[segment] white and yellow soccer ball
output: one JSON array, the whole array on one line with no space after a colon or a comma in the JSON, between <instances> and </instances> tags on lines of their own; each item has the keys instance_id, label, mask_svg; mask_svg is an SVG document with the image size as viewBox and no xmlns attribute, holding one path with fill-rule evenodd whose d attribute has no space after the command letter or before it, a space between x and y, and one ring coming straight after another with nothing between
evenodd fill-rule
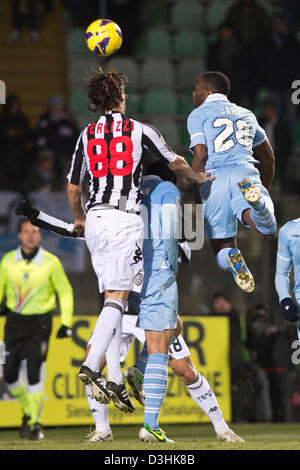
<instances>
[{"instance_id":1,"label":"white and yellow soccer ball","mask_svg":"<svg viewBox=\"0 0 300 470\"><path fill-rule=\"evenodd\" d=\"M88 48L92 51L99 55L104 56L109 56L117 52L120 48L122 44L122 33L121 29L114 21L107 19L98 19L91 23L86 30L85 37Z\"/></svg>"}]
</instances>

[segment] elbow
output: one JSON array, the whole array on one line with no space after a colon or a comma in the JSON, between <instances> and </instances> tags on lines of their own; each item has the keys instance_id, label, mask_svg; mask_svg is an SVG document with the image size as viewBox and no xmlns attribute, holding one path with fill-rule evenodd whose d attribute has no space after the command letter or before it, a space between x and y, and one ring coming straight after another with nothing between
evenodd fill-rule
<instances>
[{"instance_id":1,"label":"elbow","mask_svg":"<svg viewBox=\"0 0 300 470\"><path fill-rule=\"evenodd\" d=\"M187 163L185 159L182 157L178 155L176 156L176 160L168 165L169 169L174 172L179 171L187 167Z\"/></svg>"},{"instance_id":2,"label":"elbow","mask_svg":"<svg viewBox=\"0 0 300 470\"><path fill-rule=\"evenodd\" d=\"M73 195L78 194L82 192L81 187L79 185L75 185L69 182L67 186L67 192L69 195Z\"/></svg>"}]
</instances>

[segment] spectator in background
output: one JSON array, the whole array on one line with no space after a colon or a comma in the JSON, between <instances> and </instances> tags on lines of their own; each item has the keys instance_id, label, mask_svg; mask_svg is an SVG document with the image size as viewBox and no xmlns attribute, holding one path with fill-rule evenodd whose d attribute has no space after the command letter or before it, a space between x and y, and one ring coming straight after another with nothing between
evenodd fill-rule
<instances>
[{"instance_id":1,"label":"spectator in background","mask_svg":"<svg viewBox=\"0 0 300 470\"><path fill-rule=\"evenodd\" d=\"M82 0L63 0L63 4L65 8L70 14L73 27L87 27L90 23L96 19L101 17L99 10L99 0L88 0L90 1Z\"/></svg>"},{"instance_id":2,"label":"spectator in background","mask_svg":"<svg viewBox=\"0 0 300 470\"><path fill-rule=\"evenodd\" d=\"M262 305L258 305L249 311L248 316L247 328L248 332L248 344L253 359L257 365L264 369L268 381L271 400L272 414L272 420L275 422L288 422L292 421L292 378L294 367L291 361L291 355L293 351L290 346L296 338L296 332L294 326L287 326L279 327L274 325L269 322L266 314L266 308Z\"/></svg>"},{"instance_id":3,"label":"spectator in background","mask_svg":"<svg viewBox=\"0 0 300 470\"><path fill-rule=\"evenodd\" d=\"M230 348L229 359L231 375L231 387L232 391L231 395L232 403L232 421L234 422L241 421L243 417L242 404L242 391L241 360L241 334L239 314L233 308L231 299L227 292L223 291L218 291L213 294L212 303L212 310L211 315L220 316L225 316L229 318L230 338Z\"/></svg>"},{"instance_id":4,"label":"spectator in background","mask_svg":"<svg viewBox=\"0 0 300 470\"><path fill-rule=\"evenodd\" d=\"M12 21L12 30L9 36L9 41L12 42L19 40L22 26L22 16L20 8L20 0L10 0L11 7ZM30 34L32 41L36 42L40 40L40 35L38 29L37 6L36 0L26 0L27 5Z\"/></svg>"},{"instance_id":5,"label":"spectator in background","mask_svg":"<svg viewBox=\"0 0 300 470\"><path fill-rule=\"evenodd\" d=\"M55 161L55 157L54 153L50 150L46 149L41 149L37 157L37 161L29 173L22 186L22 190L24 193L28 193L32 191L58 191L62 189L62 180L61 175L55 173L54 169Z\"/></svg>"},{"instance_id":6,"label":"spectator in background","mask_svg":"<svg viewBox=\"0 0 300 470\"><path fill-rule=\"evenodd\" d=\"M241 336L239 315L235 309L234 311L231 299L227 292L223 291L218 291L213 294L212 303L212 310L211 315L220 316L225 316L229 318L230 328L230 364L233 371L240 364L241 358Z\"/></svg>"},{"instance_id":7,"label":"spectator in background","mask_svg":"<svg viewBox=\"0 0 300 470\"><path fill-rule=\"evenodd\" d=\"M136 38L140 33L141 29L140 22L140 11L143 7L143 2L138 2L135 0L107 0L108 17L114 20L118 24L125 35L122 46L118 54L123 54L128 55L132 53L134 49L136 42Z\"/></svg>"},{"instance_id":8,"label":"spectator in background","mask_svg":"<svg viewBox=\"0 0 300 470\"><path fill-rule=\"evenodd\" d=\"M75 123L70 113L66 110L64 101L62 97L58 95L53 95L48 100L46 112L40 118L36 131L36 146L38 151L45 148L52 151L55 156L55 170L57 174L62 174L67 162L69 164L75 147L79 132Z\"/></svg>"},{"instance_id":9,"label":"spectator in background","mask_svg":"<svg viewBox=\"0 0 300 470\"><path fill-rule=\"evenodd\" d=\"M299 28L300 24L300 4L299 0L280 0L282 14L290 31L296 33Z\"/></svg>"},{"instance_id":10,"label":"spectator in background","mask_svg":"<svg viewBox=\"0 0 300 470\"><path fill-rule=\"evenodd\" d=\"M259 422L268 422L272 421L272 410L269 381L268 377L263 367L264 344L267 320L266 317L267 312L265 304L258 304L248 310L246 318L247 340L246 344L250 353L251 361L251 366L253 373L252 381L253 379L254 404L253 417L252 421Z\"/></svg>"},{"instance_id":11,"label":"spectator in background","mask_svg":"<svg viewBox=\"0 0 300 470\"><path fill-rule=\"evenodd\" d=\"M290 327L277 327L273 325L269 325L266 331L265 344L265 369L269 379L273 416L273 422L288 422L292 421L292 383L291 372L294 367L291 361L291 345L296 338L295 329Z\"/></svg>"},{"instance_id":12,"label":"spectator in background","mask_svg":"<svg viewBox=\"0 0 300 470\"><path fill-rule=\"evenodd\" d=\"M253 49L253 71L256 72L255 82L257 90L263 88L269 91L273 100L274 100L280 117L290 124L294 124L296 111L291 99L292 92L291 85L295 79L299 79L300 69L300 63L299 59L300 53L300 46L295 36L288 31L284 18L280 14L273 17L270 28L265 35L256 42Z\"/></svg>"},{"instance_id":13,"label":"spectator in background","mask_svg":"<svg viewBox=\"0 0 300 470\"><path fill-rule=\"evenodd\" d=\"M288 181L288 176L287 172L289 160L291 155L293 144L293 140L290 127L278 114L277 107L273 101L268 100L264 104L262 110L261 115L258 119L260 124L266 132L267 136L274 151L276 162L275 182L277 180L285 191L288 189L287 183Z\"/></svg>"},{"instance_id":14,"label":"spectator in background","mask_svg":"<svg viewBox=\"0 0 300 470\"><path fill-rule=\"evenodd\" d=\"M243 46L249 46L261 36L263 35L269 24L269 16L267 10L255 0L239 0L229 9L226 20L236 32Z\"/></svg>"},{"instance_id":15,"label":"spectator in background","mask_svg":"<svg viewBox=\"0 0 300 470\"><path fill-rule=\"evenodd\" d=\"M15 190L19 189L21 180L26 172L29 163L30 155L30 147L32 135L28 119L22 110L22 104L20 98L16 95L9 95L4 106L0 119L0 146L2 158L2 170L5 175L4 185L5 189Z\"/></svg>"},{"instance_id":16,"label":"spectator in background","mask_svg":"<svg viewBox=\"0 0 300 470\"><path fill-rule=\"evenodd\" d=\"M237 101L241 102L241 100L247 93L247 88L248 82L247 77L248 73L247 68L248 64L247 57L242 46L238 40L236 35L231 25L227 23L222 23L218 28L218 35L216 40L208 46L207 65L208 70L218 70L226 74L230 78L231 82L230 98L233 102Z\"/></svg>"}]
</instances>

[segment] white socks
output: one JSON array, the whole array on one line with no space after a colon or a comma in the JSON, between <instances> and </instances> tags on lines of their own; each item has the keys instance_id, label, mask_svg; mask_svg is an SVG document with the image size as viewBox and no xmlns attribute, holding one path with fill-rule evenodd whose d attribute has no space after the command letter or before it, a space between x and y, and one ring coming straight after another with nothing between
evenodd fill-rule
<instances>
[{"instance_id":1,"label":"white socks","mask_svg":"<svg viewBox=\"0 0 300 470\"><path fill-rule=\"evenodd\" d=\"M107 370L108 376L108 380L113 379L118 385L125 382L124 381L120 363L120 351L122 335L122 325L120 325L117 330L115 335L107 350L106 355Z\"/></svg>"},{"instance_id":2,"label":"white socks","mask_svg":"<svg viewBox=\"0 0 300 470\"><path fill-rule=\"evenodd\" d=\"M187 386L192 398L195 402L205 413L210 419L212 423L217 434L223 434L229 430L229 428L224 419L221 411L218 404L216 397L214 393L211 389L208 382L200 373L196 382Z\"/></svg>"},{"instance_id":3,"label":"white socks","mask_svg":"<svg viewBox=\"0 0 300 470\"><path fill-rule=\"evenodd\" d=\"M122 300L110 298L104 302L104 306L96 323L93 333L93 340L86 361L83 363L94 371L99 372L100 361L108 349L111 343L118 333L118 329L121 329L122 316L125 306ZM119 355L115 357L115 361L119 364L120 358L120 352ZM118 337L115 347L117 350L117 345L120 338ZM108 375L111 376L109 368L108 369Z\"/></svg>"}]
</instances>

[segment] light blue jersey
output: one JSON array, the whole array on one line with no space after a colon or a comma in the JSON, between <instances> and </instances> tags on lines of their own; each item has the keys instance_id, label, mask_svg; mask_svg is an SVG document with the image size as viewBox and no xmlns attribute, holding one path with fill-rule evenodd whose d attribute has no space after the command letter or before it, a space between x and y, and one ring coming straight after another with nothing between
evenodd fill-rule
<instances>
[{"instance_id":1,"label":"light blue jersey","mask_svg":"<svg viewBox=\"0 0 300 470\"><path fill-rule=\"evenodd\" d=\"M233 238L237 232L237 219L243 223L243 212L251 207L241 192L238 184L246 179L258 187L270 211L274 213L273 203L268 192L262 184L259 172L254 164L259 163L253 156L253 148L261 144L267 138L264 130L259 126L255 117L252 112L229 101L225 95L219 93L215 93L208 96L202 104L191 113L188 119L188 128L191 139L190 149L201 143L207 147L207 159L205 170L209 171L216 179L202 184L199 189L204 207L204 220L206 236L210 239ZM260 229L263 233L269 233L269 226L265 229L262 222Z\"/></svg>"},{"instance_id":2,"label":"light blue jersey","mask_svg":"<svg viewBox=\"0 0 300 470\"><path fill-rule=\"evenodd\" d=\"M294 291L295 299L300 307L300 218L287 222L279 231L278 238L278 245L277 260L275 282L276 288L280 301L287 297L291 297L290 292L289 274L292 266L293 266L294 276Z\"/></svg>"},{"instance_id":3,"label":"light blue jersey","mask_svg":"<svg viewBox=\"0 0 300 470\"><path fill-rule=\"evenodd\" d=\"M219 93L215 93L208 96L204 102L198 107L192 111L188 118L187 125L191 140L190 149L199 144L206 145L208 158L205 169L209 170L233 163L247 162L254 163L260 163L253 156L253 148L263 142L266 138L265 131L259 126L256 118L252 112L247 109L230 102L224 94Z\"/></svg>"},{"instance_id":4,"label":"light blue jersey","mask_svg":"<svg viewBox=\"0 0 300 470\"><path fill-rule=\"evenodd\" d=\"M161 269L171 268L176 274L177 270L178 248L178 241L174 236L175 223L166 224L164 230L164 209L169 207L175 210L180 202L180 194L178 188L172 183L167 181L163 181L157 176L148 176L143 179L141 188L143 195L142 203L147 208L147 223L148 227L147 234L149 236L144 239L143 249L144 269ZM172 222L172 213L169 213L170 217L168 221ZM169 233L165 233L168 228Z\"/></svg>"},{"instance_id":5,"label":"light blue jersey","mask_svg":"<svg viewBox=\"0 0 300 470\"><path fill-rule=\"evenodd\" d=\"M144 282L140 296L131 293L129 300L130 309L139 313L137 326L145 330L158 331L163 331L167 329L175 329L177 324L178 296L176 277L178 258L178 239L174 236L176 224L165 223L165 227L170 229L168 234L164 226L165 219L169 221L171 216L178 211L178 205L180 201L180 193L176 186L170 182L163 181L157 176L146 176L142 182L143 204L147 210L147 216L144 220L148 237L145 237L143 247L144 269Z\"/></svg>"}]
</instances>

